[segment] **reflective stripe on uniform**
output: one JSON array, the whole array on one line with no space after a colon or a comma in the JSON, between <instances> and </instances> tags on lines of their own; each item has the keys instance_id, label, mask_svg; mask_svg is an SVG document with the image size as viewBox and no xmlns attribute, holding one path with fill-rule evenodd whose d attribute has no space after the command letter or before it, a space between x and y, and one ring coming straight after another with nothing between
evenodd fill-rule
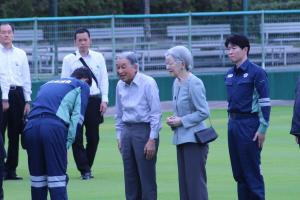
<instances>
[{"instance_id":1,"label":"reflective stripe on uniform","mask_svg":"<svg viewBox=\"0 0 300 200\"><path fill-rule=\"evenodd\" d=\"M66 187L66 175L61 175L63 176L48 176L48 186L49 188L62 187Z\"/></svg>"},{"instance_id":2,"label":"reflective stripe on uniform","mask_svg":"<svg viewBox=\"0 0 300 200\"><path fill-rule=\"evenodd\" d=\"M45 176L31 176L33 175L30 176L31 182L31 186L34 187L38 188L47 186L47 176L43 175Z\"/></svg>"},{"instance_id":3,"label":"reflective stripe on uniform","mask_svg":"<svg viewBox=\"0 0 300 200\"><path fill-rule=\"evenodd\" d=\"M260 103L258 104L262 107L267 106L271 106L271 103L269 102L267 103Z\"/></svg>"},{"instance_id":4,"label":"reflective stripe on uniform","mask_svg":"<svg viewBox=\"0 0 300 200\"><path fill-rule=\"evenodd\" d=\"M259 103L268 102L270 102L270 98L260 98L262 99L258 99Z\"/></svg>"},{"instance_id":5,"label":"reflective stripe on uniform","mask_svg":"<svg viewBox=\"0 0 300 200\"><path fill-rule=\"evenodd\" d=\"M49 188L62 187L66 187L66 181L61 181L59 182L48 182L48 186Z\"/></svg>"},{"instance_id":6,"label":"reflective stripe on uniform","mask_svg":"<svg viewBox=\"0 0 300 200\"><path fill-rule=\"evenodd\" d=\"M48 178L47 178L49 182L60 181L65 181L66 179L66 175L61 175L63 176L48 176Z\"/></svg>"},{"instance_id":7,"label":"reflective stripe on uniform","mask_svg":"<svg viewBox=\"0 0 300 200\"><path fill-rule=\"evenodd\" d=\"M267 106L271 106L270 98L260 98L262 99L258 99L258 102L261 107Z\"/></svg>"}]
</instances>

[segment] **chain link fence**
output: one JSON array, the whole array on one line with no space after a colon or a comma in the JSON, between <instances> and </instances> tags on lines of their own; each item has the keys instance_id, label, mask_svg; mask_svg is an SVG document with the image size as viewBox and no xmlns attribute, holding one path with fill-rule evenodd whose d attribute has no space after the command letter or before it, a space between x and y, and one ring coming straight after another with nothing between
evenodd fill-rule
<instances>
[{"instance_id":1,"label":"chain link fence","mask_svg":"<svg viewBox=\"0 0 300 200\"><path fill-rule=\"evenodd\" d=\"M167 49L175 45L185 45L192 51L194 58L194 71L220 69L231 66L231 62L226 57L224 43L227 36L233 33L241 33L247 35L251 41L250 59L262 67L292 67L300 65L300 10L278 10L276 11L221 12L201 13L163 14L137 15L120 15L72 17L38 18L8 19L0 19L0 22L12 22L15 26L14 45L26 50L31 68L32 79L47 79L60 75L62 62L64 56L75 51L74 40L74 33L77 28L84 27L90 30L92 41L92 49L103 53L107 63L107 67L110 75L116 75L114 58L119 51L134 51L140 55L140 70L150 74L158 74L165 73L164 54Z\"/></svg>"}]
</instances>

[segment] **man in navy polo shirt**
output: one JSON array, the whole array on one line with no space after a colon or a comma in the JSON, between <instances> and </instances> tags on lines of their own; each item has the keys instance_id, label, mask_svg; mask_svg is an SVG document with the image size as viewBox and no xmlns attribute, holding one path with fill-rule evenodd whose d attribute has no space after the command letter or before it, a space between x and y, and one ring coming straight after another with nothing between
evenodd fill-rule
<instances>
[{"instance_id":1,"label":"man in navy polo shirt","mask_svg":"<svg viewBox=\"0 0 300 200\"><path fill-rule=\"evenodd\" d=\"M269 119L271 107L269 95L269 89L267 75L265 71L260 67L248 60L250 46L248 38L242 35L231 35L226 39L225 44L229 59L236 65L227 72L225 79L225 84L227 88L228 112L229 119L228 126L228 145L234 179L237 183L238 197L239 200L265 200L265 195L264 182L261 167L261 152L265 138L266 131L269 124Z\"/></svg>"}]
</instances>

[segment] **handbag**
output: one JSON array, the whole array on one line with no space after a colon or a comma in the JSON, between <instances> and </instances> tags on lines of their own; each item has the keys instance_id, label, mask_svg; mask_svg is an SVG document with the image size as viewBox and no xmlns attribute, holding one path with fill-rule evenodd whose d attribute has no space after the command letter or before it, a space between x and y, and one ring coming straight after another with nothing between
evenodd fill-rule
<instances>
[{"instance_id":1,"label":"handbag","mask_svg":"<svg viewBox=\"0 0 300 200\"><path fill-rule=\"evenodd\" d=\"M204 129L197 132L195 132L195 137L197 142L201 144L207 144L217 139L218 135L214 128L212 126L211 121L209 116L210 125L211 124L209 128Z\"/></svg>"}]
</instances>

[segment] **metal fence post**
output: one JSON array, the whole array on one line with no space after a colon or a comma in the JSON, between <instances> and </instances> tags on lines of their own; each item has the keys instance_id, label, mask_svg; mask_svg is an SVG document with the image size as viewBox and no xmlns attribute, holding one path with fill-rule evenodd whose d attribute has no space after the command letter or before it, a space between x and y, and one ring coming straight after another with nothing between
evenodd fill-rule
<instances>
[{"instance_id":1,"label":"metal fence post","mask_svg":"<svg viewBox=\"0 0 300 200\"><path fill-rule=\"evenodd\" d=\"M261 28L260 26L261 34L261 39L262 55L262 68L265 69L265 42L264 27L264 10L262 10L261 13Z\"/></svg>"},{"instance_id":2,"label":"metal fence post","mask_svg":"<svg viewBox=\"0 0 300 200\"><path fill-rule=\"evenodd\" d=\"M38 56L37 41L38 41L37 32L38 28L36 27L38 26L37 22L37 18L35 16L34 21L34 25L33 30L34 28L33 39L33 56L32 54L33 60L34 71L34 75L38 80L38 74L39 76L38 69Z\"/></svg>"},{"instance_id":3,"label":"metal fence post","mask_svg":"<svg viewBox=\"0 0 300 200\"><path fill-rule=\"evenodd\" d=\"M192 48L192 16L191 12L189 12L188 21L188 47L190 50L191 52Z\"/></svg>"},{"instance_id":4,"label":"metal fence post","mask_svg":"<svg viewBox=\"0 0 300 200\"><path fill-rule=\"evenodd\" d=\"M115 61L116 50L115 31L115 17L116 16L112 15L111 22L112 38L112 71L115 76L118 74L116 74Z\"/></svg>"},{"instance_id":5,"label":"metal fence post","mask_svg":"<svg viewBox=\"0 0 300 200\"><path fill-rule=\"evenodd\" d=\"M244 35L248 36L248 16L244 14L243 17L243 31ZM243 11L248 11L249 9L249 0L243 0Z\"/></svg>"},{"instance_id":6,"label":"metal fence post","mask_svg":"<svg viewBox=\"0 0 300 200\"><path fill-rule=\"evenodd\" d=\"M54 50L54 74L57 75L59 74L58 65L58 30L59 32L58 27L58 23L56 20L54 23L54 42L53 40L54 44L53 42Z\"/></svg>"}]
</instances>

